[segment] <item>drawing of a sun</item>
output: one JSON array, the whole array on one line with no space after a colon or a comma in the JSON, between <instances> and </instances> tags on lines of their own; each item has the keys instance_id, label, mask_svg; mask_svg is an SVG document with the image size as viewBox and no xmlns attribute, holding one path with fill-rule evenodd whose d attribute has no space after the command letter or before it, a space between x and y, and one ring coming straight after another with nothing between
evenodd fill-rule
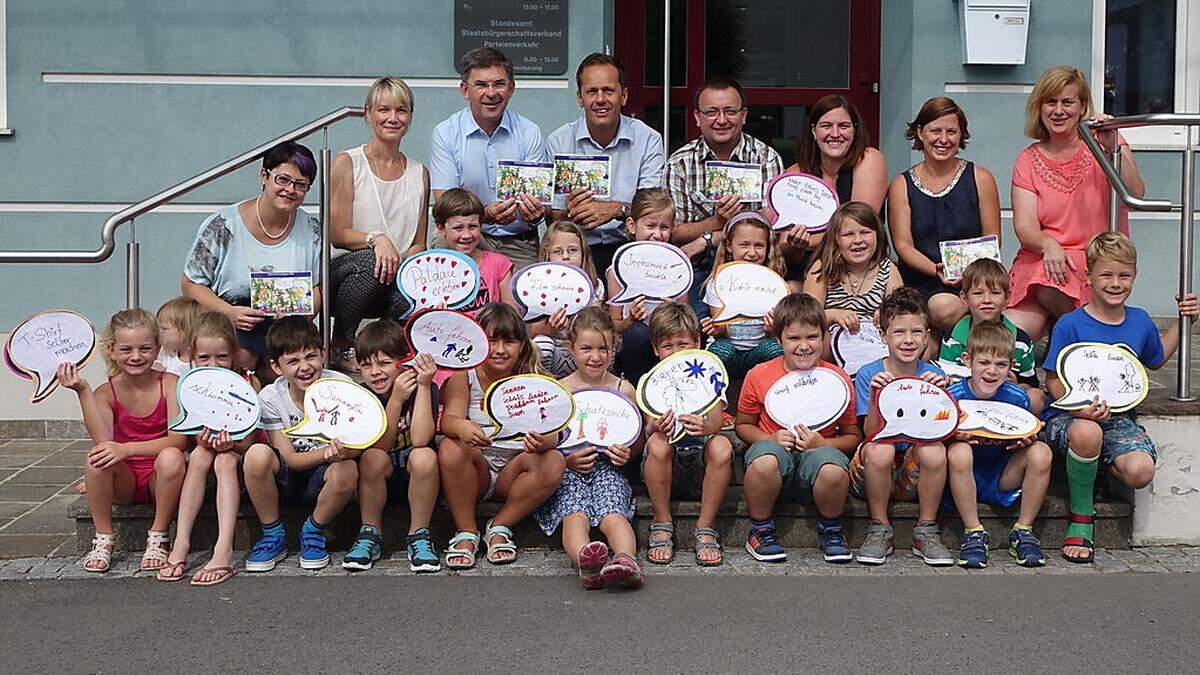
<instances>
[{"instance_id":1,"label":"drawing of a sun","mask_svg":"<svg viewBox=\"0 0 1200 675\"><path fill-rule=\"evenodd\" d=\"M685 362L686 368L685 373L688 378L696 378L703 377L705 373L705 366L697 360L693 360Z\"/></svg>"}]
</instances>

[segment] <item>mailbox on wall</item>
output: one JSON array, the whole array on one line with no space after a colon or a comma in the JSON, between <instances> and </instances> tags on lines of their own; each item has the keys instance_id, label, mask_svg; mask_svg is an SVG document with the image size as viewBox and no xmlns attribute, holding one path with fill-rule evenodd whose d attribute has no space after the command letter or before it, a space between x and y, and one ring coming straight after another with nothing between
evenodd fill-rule
<instances>
[{"instance_id":1,"label":"mailbox on wall","mask_svg":"<svg viewBox=\"0 0 1200 675\"><path fill-rule=\"evenodd\" d=\"M991 64L1014 65L1024 64L1030 11L1030 0L958 0L961 50L963 64Z\"/></svg>"}]
</instances>

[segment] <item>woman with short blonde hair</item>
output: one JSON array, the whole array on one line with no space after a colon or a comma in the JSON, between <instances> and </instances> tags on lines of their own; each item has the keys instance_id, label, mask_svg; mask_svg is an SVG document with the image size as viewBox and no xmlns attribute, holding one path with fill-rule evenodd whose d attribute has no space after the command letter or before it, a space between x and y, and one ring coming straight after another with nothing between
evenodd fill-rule
<instances>
[{"instance_id":1,"label":"woman with short blonde hair","mask_svg":"<svg viewBox=\"0 0 1200 675\"><path fill-rule=\"evenodd\" d=\"M400 151L400 142L410 128L415 102L410 87L399 77L381 77L370 86L365 96L364 119L373 136L368 143L335 155L331 167L330 238L334 249L330 272L333 364L343 370L356 370L352 344L359 326L364 319L397 314L392 287L401 260L425 248L429 197L429 178L426 168Z\"/></svg>"}]
</instances>

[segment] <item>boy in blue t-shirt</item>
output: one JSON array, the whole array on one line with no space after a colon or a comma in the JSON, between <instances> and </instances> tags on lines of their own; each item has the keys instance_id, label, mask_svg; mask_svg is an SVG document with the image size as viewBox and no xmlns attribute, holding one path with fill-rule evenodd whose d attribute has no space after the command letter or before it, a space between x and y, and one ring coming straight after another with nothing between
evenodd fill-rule
<instances>
[{"instance_id":1,"label":"boy in blue t-shirt","mask_svg":"<svg viewBox=\"0 0 1200 675\"><path fill-rule=\"evenodd\" d=\"M1094 502L1093 495L1098 459L1109 467L1110 473L1127 486L1136 489L1146 486L1154 477L1156 448L1144 429L1131 414L1111 413L1106 402L1096 398L1088 408L1067 412L1048 407L1043 416L1047 421L1042 436L1055 452L1065 454L1070 498L1070 522L1060 552L1070 562L1084 563L1093 561ZM1055 370L1059 351L1078 342L1097 342L1125 346L1149 369L1159 369L1176 350L1180 338L1177 322L1160 335L1147 311L1125 305L1137 274L1137 250L1127 236L1107 231L1094 237L1086 249L1087 275L1092 293L1091 302L1061 317L1054 328L1044 366L1047 373L1046 387L1052 401L1061 398L1066 391ZM1200 313L1194 293L1177 298L1179 314L1195 319Z\"/></svg>"},{"instance_id":2,"label":"boy in blue t-shirt","mask_svg":"<svg viewBox=\"0 0 1200 675\"><path fill-rule=\"evenodd\" d=\"M979 519L977 502L1009 508L1020 498L1020 514L1009 536L1009 551L1020 565L1032 567L1045 565L1045 558L1031 528L1048 489L1053 456L1049 446L1036 439L1036 429L1027 437L1011 441L986 438L960 431L947 450L949 490L965 528L957 563L968 568L982 568L987 566L989 538ZM972 375L951 385L948 390L956 400L992 400L1031 410L1030 398L1022 387L1009 381L1014 351L1014 336L1007 326L996 321L979 321L972 326L963 355Z\"/></svg>"},{"instance_id":3,"label":"boy in blue t-shirt","mask_svg":"<svg viewBox=\"0 0 1200 675\"><path fill-rule=\"evenodd\" d=\"M888 516L888 504L893 499L919 502L919 516L912 532L912 552L930 565L952 565L954 560L941 541L936 518L946 479L946 448L941 442L923 444L867 442L857 450L850 462L851 492L867 501L870 521L863 543L855 559L864 564L882 564L893 551L894 532ZM879 309L879 325L890 355L861 367L855 377L855 399L860 428L870 437L880 426L877 412L871 405L874 392L899 376L916 376L940 387L948 385L948 379L938 367L920 358L927 348L929 317L924 303L915 290L903 286L886 298Z\"/></svg>"}]
</instances>

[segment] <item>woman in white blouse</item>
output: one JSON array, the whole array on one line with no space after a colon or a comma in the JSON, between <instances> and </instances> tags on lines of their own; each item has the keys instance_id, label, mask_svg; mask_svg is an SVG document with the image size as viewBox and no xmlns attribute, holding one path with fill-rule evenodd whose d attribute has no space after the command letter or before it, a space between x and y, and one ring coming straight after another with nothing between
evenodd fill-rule
<instances>
[{"instance_id":1,"label":"woman in white blouse","mask_svg":"<svg viewBox=\"0 0 1200 675\"><path fill-rule=\"evenodd\" d=\"M414 101L411 89L400 78L382 77L368 88L365 103L365 121L373 136L367 144L336 154L331 164L330 238L334 249L330 272L333 362L344 370L356 369L352 345L361 320L399 314L398 295L393 293L395 276L401 260L425 248L429 197L429 177L426 168L400 151L400 142L410 128Z\"/></svg>"}]
</instances>

